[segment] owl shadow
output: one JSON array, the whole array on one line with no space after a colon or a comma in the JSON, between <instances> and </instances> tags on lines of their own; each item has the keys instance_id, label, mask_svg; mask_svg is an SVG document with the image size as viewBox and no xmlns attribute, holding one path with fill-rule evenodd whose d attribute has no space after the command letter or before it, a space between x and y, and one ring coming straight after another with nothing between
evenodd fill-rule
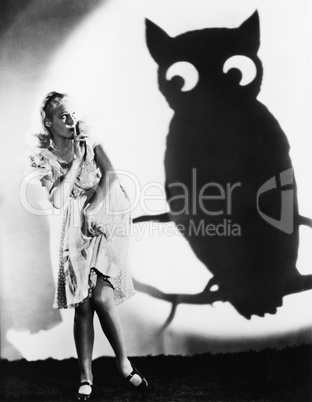
<instances>
[{"instance_id":1,"label":"owl shadow","mask_svg":"<svg viewBox=\"0 0 312 402\"><path fill-rule=\"evenodd\" d=\"M263 70L261 62L257 55L260 44L260 26L257 11L236 29L214 28L188 32L173 38L154 23L146 19L146 38L149 51L158 66L158 79L159 89L174 112L167 137L165 154L166 194L170 212L161 216L135 218L134 223L146 220L172 221L188 241L195 255L214 276L198 295L165 294L151 286L136 282L138 289L155 297L169 301L175 306L180 303L208 304L218 300L229 301L241 315L249 319L253 315L274 314L286 295L312 289L312 275L300 275L296 267L299 242L299 228L301 224L311 226L311 220L300 216L298 210L296 182L289 153L289 143L278 122L266 107L257 100L261 85Z\"/></svg>"}]
</instances>

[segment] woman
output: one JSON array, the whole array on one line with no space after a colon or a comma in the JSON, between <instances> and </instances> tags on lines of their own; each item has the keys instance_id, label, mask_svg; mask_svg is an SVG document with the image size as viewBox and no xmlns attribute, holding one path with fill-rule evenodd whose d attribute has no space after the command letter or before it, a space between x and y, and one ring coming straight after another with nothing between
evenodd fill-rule
<instances>
[{"instance_id":1,"label":"woman","mask_svg":"<svg viewBox=\"0 0 312 402\"><path fill-rule=\"evenodd\" d=\"M115 353L120 374L135 387L148 387L147 381L131 364L127 357L123 333L116 305L126 300L134 294L133 284L128 268L127 256L130 216L128 212L129 201L114 172L101 144L92 143L85 132L80 132L79 125L76 121L74 108L66 94L51 92L46 96L41 109L41 116L44 129L38 136L41 150L39 154L31 157L31 165L37 171L43 185L48 191L50 201L55 208L64 209L64 218L61 239L59 273L54 308L75 308L74 329L74 336L81 376L79 389L76 395L78 400L88 400L91 394L93 381L92 370L92 354L94 339L93 317L95 311L99 318L101 326Z\"/></svg>"}]
</instances>

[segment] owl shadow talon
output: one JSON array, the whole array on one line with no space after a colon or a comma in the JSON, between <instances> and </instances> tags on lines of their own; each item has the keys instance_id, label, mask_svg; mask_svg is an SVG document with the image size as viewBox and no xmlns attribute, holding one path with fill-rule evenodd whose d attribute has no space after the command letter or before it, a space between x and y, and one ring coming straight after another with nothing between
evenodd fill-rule
<instances>
[{"instance_id":1,"label":"owl shadow talon","mask_svg":"<svg viewBox=\"0 0 312 402\"><path fill-rule=\"evenodd\" d=\"M163 330L170 325L174 318L176 313L177 306L180 304L192 304L196 305L211 304L218 301L222 301L224 302L228 300L225 295L220 289L213 291L210 289L217 284L214 278L211 278L202 292L195 294L189 294L167 293L163 292L155 287L143 283L135 279L133 279L135 289L152 297L158 299L171 303L172 305L170 313L165 323L160 329Z\"/></svg>"}]
</instances>

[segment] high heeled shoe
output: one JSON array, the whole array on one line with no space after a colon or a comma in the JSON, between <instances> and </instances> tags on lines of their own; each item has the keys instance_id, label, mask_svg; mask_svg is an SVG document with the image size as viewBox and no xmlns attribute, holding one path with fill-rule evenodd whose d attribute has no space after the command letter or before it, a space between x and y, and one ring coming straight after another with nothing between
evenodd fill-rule
<instances>
[{"instance_id":1,"label":"high heeled shoe","mask_svg":"<svg viewBox=\"0 0 312 402\"><path fill-rule=\"evenodd\" d=\"M125 378L125 382L126 381L133 387L141 390L149 387L148 383L145 377L139 372L135 366L131 363L132 367L132 372ZM138 385L133 384L131 381L134 375L138 375L141 379L141 383Z\"/></svg>"},{"instance_id":2,"label":"high heeled shoe","mask_svg":"<svg viewBox=\"0 0 312 402\"><path fill-rule=\"evenodd\" d=\"M93 387L93 386L90 382L86 381L82 381L79 386L78 392L76 394L76 398L81 401L85 401L89 399L92 393ZM90 393L89 394L81 393L79 391L82 386L83 386L86 385L90 387L91 389Z\"/></svg>"}]
</instances>

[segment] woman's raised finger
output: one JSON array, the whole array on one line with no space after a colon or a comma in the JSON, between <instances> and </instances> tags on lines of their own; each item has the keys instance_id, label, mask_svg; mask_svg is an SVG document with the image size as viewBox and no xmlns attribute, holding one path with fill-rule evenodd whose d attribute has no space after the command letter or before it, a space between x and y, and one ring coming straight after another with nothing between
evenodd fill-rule
<instances>
[{"instance_id":1,"label":"woman's raised finger","mask_svg":"<svg viewBox=\"0 0 312 402\"><path fill-rule=\"evenodd\" d=\"M75 141L85 141L88 137L88 135L84 134L79 134L79 135L75 137Z\"/></svg>"}]
</instances>

